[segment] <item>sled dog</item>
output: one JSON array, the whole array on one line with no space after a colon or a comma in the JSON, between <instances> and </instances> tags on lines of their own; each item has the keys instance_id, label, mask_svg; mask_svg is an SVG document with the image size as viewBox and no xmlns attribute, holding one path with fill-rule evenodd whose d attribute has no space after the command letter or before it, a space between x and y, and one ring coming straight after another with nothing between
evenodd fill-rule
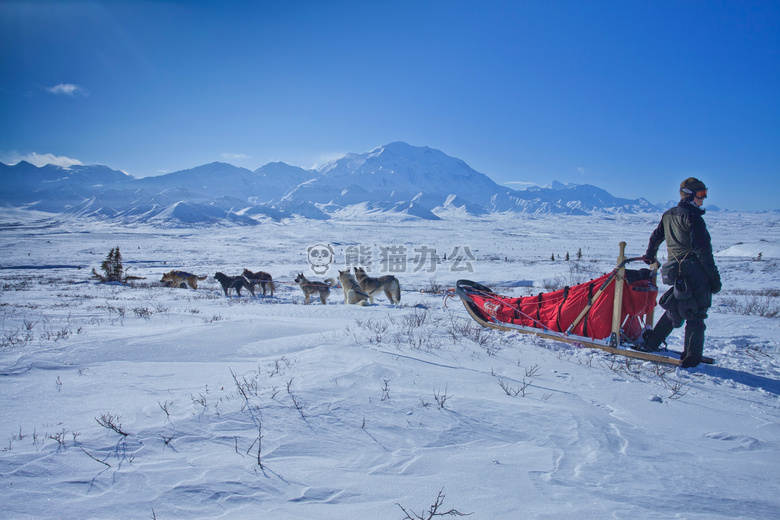
<instances>
[{"instance_id":1,"label":"sled dog","mask_svg":"<svg viewBox=\"0 0 780 520\"><path fill-rule=\"evenodd\" d=\"M382 290L391 303L396 304L400 304L400 285L398 279L392 275L385 275L377 278L369 277L363 268L354 267L355 276L360 287L363 291L369 295L370 303L373 304L374 294Z\"/></svg>"},{"instance_id":2,"label":"sled dog","mask_svg":"<svg viewBox=\"0 0 780 520\"><path fill-rule=\"evenodd\" d=\"M263 291L263 296L265 296L267 286L270 290L270 296L273 296L275 288L271 275L269 273L262 271L253 272L245 268L244 269L242 275L254 285L260 284Z\"/></svg>"},{"instance_id":3,"label":"sled dog","mask_svg":"<svg viewBox=\"0 0 780 520\"><path fill-rule=\"evenodd\" d=\"M341 284L344 295L344 300L345 304L355 304L363 306L369 302L370 296L361 289L357 281L352 275L349 270L343 271L339 270L338 278Z\"/></svg>"},{"instance_id":4,"label":"sled dog","mask_svg":"<svg viewBox=\"0 0 780 520\"><path fill-rule=\"evenodd\" d=\"M207 276L198 276L187 272L179 271L169 271L171 272L164 273L160 282L169 287L181 287L181 285L185 283L194 290L198 288L198 281L202 281L207 279Z\"/></svg>"},{"instance_id":5,"label":"sled dog","mask_svg":"<svg viewBox=\"0 0 780 520\"><path fill-rule=\"evenodd\" d=\"M254 296L253 284L243 276L229 276L217 271L214 276L220 283L226 296L229 296L229 289L235 289L237 296L241 296L240 294L241 288L246 288Z\"/></svg>"},{"instance_id":6,"label":"sled dog","mask_svg":"<svg viewBox=\"0 0 780 520\"><path fill-rule=\"evenodd\" d=\"M322 304L325 305L330 292L331 287L336 283L333 278L329 278L322 282L308 280L301 272L295 277L295 282L298 283L304 295L304 303L308 305L313 295L318 294Z\"/></svg>"}]
</instances>

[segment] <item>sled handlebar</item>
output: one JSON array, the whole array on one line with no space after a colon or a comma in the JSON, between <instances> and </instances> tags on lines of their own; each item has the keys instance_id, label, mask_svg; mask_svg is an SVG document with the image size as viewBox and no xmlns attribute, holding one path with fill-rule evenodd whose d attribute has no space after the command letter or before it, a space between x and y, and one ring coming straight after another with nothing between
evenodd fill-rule
<instances>
[{"instance_id":1,"label":"sled handlebar","mask_svg":"<svg viewBox=\"0 0 780 520\"><path fill-rule=\"evenodd\" d=\"M632 258L627 258L617 266L617 270L623 267L627 264L631 262L638 261L645 261L645 257L630 257Z\"/></svg>"},{"instance_id":2,"label":"sled handlebar","mask_svg":"<svg viewBox=\"0 0 780 520\"><path fill-rule=\"evenodd\" d=\"M617 274L620 269L624 268L626 264L636 261L644 261L644 257L630 257L632 258L627 258L622 262L614 269L610 275L604 282L600 288L601 291L606 288L612 281Z\"/></svg>"}]
</instances>

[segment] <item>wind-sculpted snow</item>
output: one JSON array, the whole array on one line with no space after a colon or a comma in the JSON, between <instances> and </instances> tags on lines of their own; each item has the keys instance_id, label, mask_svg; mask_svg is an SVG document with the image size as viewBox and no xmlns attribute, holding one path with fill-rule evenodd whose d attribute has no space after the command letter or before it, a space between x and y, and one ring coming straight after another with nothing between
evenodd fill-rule
<instances>
[{"instance_id":1,"label":"wind-sculpted snow","mask_svg":"<svg viewBox=\"0 0 780 520\"><path fill-rule=\"evenodd\" d=\"M168 229L142 224L127 226L72 216L59 221L44 213L3 206L0 210L0 417L0 518L404 518L402 510L427 511L443 493L442 511L456 510L473 518L657 518L732 519L775 518L780 507L780 367L780 318L751 311L754 298L769 311L779 306L780 257L769 245L780 242L778 215L724 213L707 217L724 285L707 320L706 353L717 363L686 371L625 359L559 342L480 328L446 291L460 278L470 278L518 297L607 272L615 265L618 240L627 241L629 257L643 252L657 215L543 216L496 215L435 221L404 221L268 219L258 226ZM348 255L357 250L382 275L381 246L406 251L406 266L397 275L404 293L397 307L380 294L373 306L344 305L341 288L333 288L327 305L307 304L293 279L299 271L318 281L346 267ZM271 272L277 285L274 297L225 297L214 273L239 274L243 268ZM145 279L126 284L97 284L89 275L117 245L129 273ZM327 275L311 273L306 247L323 243L332 246L335 258ZM196 290L162 287L160 276L173 269L209 277ZM457 268L451 253L468 249L474 256ZM435 250L437 261L419 265L414 256ZM682 331L670 336L671 348L681 348Z\"/></svg>"}]
</instances>

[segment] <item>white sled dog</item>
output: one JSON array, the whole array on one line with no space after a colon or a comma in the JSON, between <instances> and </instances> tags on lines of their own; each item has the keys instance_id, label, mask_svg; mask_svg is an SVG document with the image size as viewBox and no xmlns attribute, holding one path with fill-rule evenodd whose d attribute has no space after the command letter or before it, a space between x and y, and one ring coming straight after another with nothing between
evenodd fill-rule
<instances>
[{"instance_id":1,"label":"white sled dog","mask_svg":"<svg viewBox=\"0 0 780 520\"><path fill-rule=\"evenodd\" d=\"M360 287L363 291L369 295L370 303L373 304L374 294L382 290L391 303L398 305L400 303L401 293L400 284L397 278L392 275L385 275L377 278L369 277L363 268L354 267L355 276Z\"/></svg>"},{"instance_id":2,"label":"white sled dog","mask_svg":"<svg viewBox=\"0 0 780 520\"><path fill-rule=\"evenodd\" d=\"M361 289L357 281L352 275L349 270L343 271L339 270L338 280L341 284L344 295L344 300L345 304L355 304L363 306L369 303L370 299L369 295Z\"/></svg>"},{"instance_id":3,"label":"white sled dog","mask_svg":"<svg viewBox=\"0 0 780 520\"><path fill-rule=\"evenodd\" d=\"M301 272L295 277L295 282L298 283L304 295L304 304L310 304L311 296L318 294L322 304L327 304L327 299L330 293L331 287L336 283L335 279L331 278L326 279L324 282L314 281L309 281Z\"/></svg>"}]
</instances>

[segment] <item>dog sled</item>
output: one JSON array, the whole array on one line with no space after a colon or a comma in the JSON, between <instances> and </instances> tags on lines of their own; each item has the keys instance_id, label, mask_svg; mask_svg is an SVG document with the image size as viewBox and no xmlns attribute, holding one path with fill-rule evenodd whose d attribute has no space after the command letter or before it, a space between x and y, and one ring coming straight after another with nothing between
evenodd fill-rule
<instances>
[{"instance_id":1,"label":"dog sled","mask_svg":"<svg viewBox=\"0 0 780 520\"><path fill-rule=\"evenodd\" d=\"M588 282L535 296L517 297L502 296L481 284L468 280L458 280L455 290L470 316L482 326L496 329L530 334L583 347L599 349L613 354L674 365L680 365L680 353L669 350L646 352L634 348L647 326L652 326L658 290L655 269L627 269L625 265L643 259L624 257L626 242L621 242L617 266L613 271ZM712 358L704 357L701 362L713 363Z\"/></svg>"}]
</instances>

